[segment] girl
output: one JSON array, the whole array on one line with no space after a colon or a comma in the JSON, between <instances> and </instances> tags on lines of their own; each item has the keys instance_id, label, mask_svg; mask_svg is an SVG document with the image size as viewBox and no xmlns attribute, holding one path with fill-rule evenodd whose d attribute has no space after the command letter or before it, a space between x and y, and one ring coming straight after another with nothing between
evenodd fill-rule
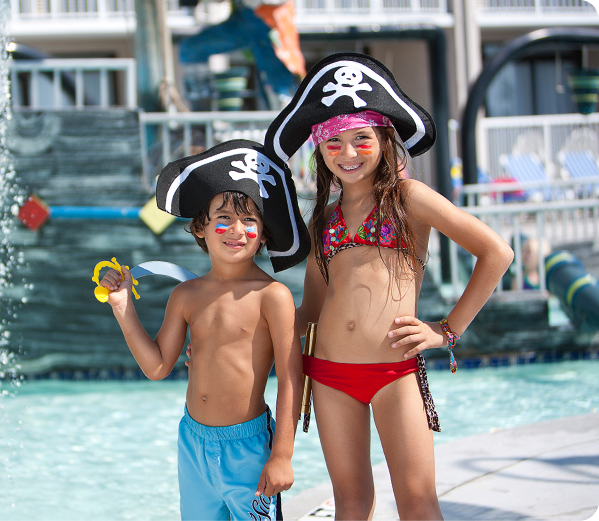
<instances>
[{"instance_id":1,"label":"girl","mask_svg":"<svg viewBox=\"0 0 599 521\"><path fill-rule=\"evenodd\" d=\"M305 330L308 320L319 324L314 358L304 357L304 372L313 378L314 409L324 455L333 486L337 519L372 519L375 497L370 455L370 406L372 410L391 478L400 519L442 519L436 494L432 430L440 430L427 382L422 350L454 345L492 293L512 260L513 252L501 238L479 220L462 211L425 184L403 176L409 156L425 152L434 144L435 130L431 117L402 92L389 70L368 56L353 53L330 56L317 64L304 79L293 99L268 129L266 145L285 162L310 135L317 147L314 154L317 183L317 199L311 222L312 249L307 262L303 300L298 312L300 332ZM447 318L439 322L422 322L415 316L423 277L431 228L437 229L477 257L477 263L465 291ZM339 198L328 205L331 185L341 190Z\"/></svg>"}]
</instances>

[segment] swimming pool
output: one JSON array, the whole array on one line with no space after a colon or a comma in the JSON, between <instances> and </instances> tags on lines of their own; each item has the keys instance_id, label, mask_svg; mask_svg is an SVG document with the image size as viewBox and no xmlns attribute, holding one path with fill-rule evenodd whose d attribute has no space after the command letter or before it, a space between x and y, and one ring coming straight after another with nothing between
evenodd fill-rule
<instances>
[{"instance_id":1,"label":"swimming pool","mask_svg":"<svg viewBox=\"0 0 599 521\"><path fill-rule=\"evenodd\" d=\"M27 382L15 392L6 381L0 382L4 393L0 400L0 512L5 520L175 520L179 518L176 455L176 433L184 402L186 381L139 382L115 381L73 381L41 380ZM587 360L546 364L522 365L459 371L454 376L448 371L429 371L429 377L443 431L434 435L436 444L466 436L566 416L596 412L599 407L599 360ZM296 481L294 487L283 495L284 500L327 479L316 424L312 422L309 434L298 431L293 462ZM373 464L383 460L380 443L374 434L372 450ZM275 404L276 381L271 377L267 391L268 403Z\"/></svg>"}]
</instances>

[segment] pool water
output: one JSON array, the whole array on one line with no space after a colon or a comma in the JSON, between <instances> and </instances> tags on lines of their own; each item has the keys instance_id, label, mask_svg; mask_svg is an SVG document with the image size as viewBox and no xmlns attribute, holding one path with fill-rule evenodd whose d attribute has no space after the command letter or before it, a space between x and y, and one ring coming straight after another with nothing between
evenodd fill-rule
<instances>
[{"instance_id":1,"label":"pool water","mask_svg":"<svg viewBox=\"0 0 599 521\"><path fill-rule=\"evenodd\" d=\"M27 382L16 390L6 381L1 382L0 412L0 513L3 520L171 520L179 519L176 452L177 427L184 405L186 381L141 382L113 381L86 382L47 380ZM436 444L467 436L565 416L597 412L599 405L599 361L593 360L467 370L429 372L430 385L435 399L443 431L434 435ZM293 461L296 482L291 490L283 494L283 500L328 479L315 424L313 420L308 435L298 430ZM384 459L380 443L373 428L372 459L376 464ZM276 379L270 378L266 398L273 407L276 401Z\"/></svg>"}]
</instances>

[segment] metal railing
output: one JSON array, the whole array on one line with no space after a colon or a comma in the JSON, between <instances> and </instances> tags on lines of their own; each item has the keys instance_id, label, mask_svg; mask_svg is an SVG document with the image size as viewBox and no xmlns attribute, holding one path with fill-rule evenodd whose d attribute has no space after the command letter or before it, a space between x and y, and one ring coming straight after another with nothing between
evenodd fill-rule
<instances>
[{"instance_id":1,"label":"metal railing","mask_svg":"<svg viewBox=\"0 0 599 521\"><path fill-rule=\"evenodd\" d=\"M11 78L11 90L13 109L25 108L32 109L60 109L71 108L80 109L92 107L107 108L111 106L123 106L133 109L137 107L136 65L135 59L56 59L34 60L13 60L9 62ZM123 101L119 103L117 91L123 92ZM119 78L118 73L124 76Z\"/></svg>"},{"instance_id":2,"label":"metal railing","mask_svg":"<svg viewBox=\"0 0 599 521\"><path fill-rule=\"evenodd\" d=\"M354 19L356 15L364 15L368 18L380 22L389 14L410 13L433 13L444 14L448 13L446 0L296 0L295 5L298 26L302 24L304 15L329 13L339 17L349 13ZM134 0L11 0L12 19L49 19L79 17L96 18L104 18L135 15ZM167 8L172 14L182 11L178 0L166 0Z\"/></svg>"},{"instance_id":3,"label":"metal railing","mask_svg":"<svg viewBox=\"0 0 599 521\"><path fill-rule=\"evenodd\" d=\"M125 15L129 16L135 13L134 4L134 0L11 0L11 17L14 19L47 19L81 17L106 18Z\"/></svg>"},{"instance_id":4,"label":"metal railing","mask_svg":"<svg viewBox=\"0 0 599 521\"><path fill-rule=\"evenodd\" d=\"M140 112L140 125L144 181L149 188L154 186L155 178L163 167L172 160L199 153L221 142L233 139L246 139L263 143L267 128L279 113L278 111L232 111L230 112L194 112L170 114L166 113L150 113ZM308 165L312 151L310 144L306 143L289 161L298 192L312 192L315 188L308 171Z\"/></svg>"},{"instance_id":5,"label":"metal railing","mask_svg":"<svg viewBox=\"0 0 599 521\"><path fill-rule=\"evenodd\" d=\"M36 19L80 17L105 18L120 16L130 16L135 14L134 0L10 0L11 8L11 15L13 19ZM166 0L167 8L171 11L176 12L180 10L179 0Z\"/></svg>"},{"instance_id":6,"label":"metal railing","mask_svg":"<svg viewBox=\"0 0 599 521\"><path fill-rule=\"evenodd\" d=\"M451 18L448 14L447 0L295 0L295 21L298 28L314 26L321 27L325 26L370 25L375 27L387 24L404 23L418 19L434 17L438 24L444 26L452 23Z\"/></svg>"},{"instance_id":7,"label":"metal railing","mask_svg":"<svg viewBox=\"0 0 599 521\"><path fill-rule=\"evenodd\" d=\"M385 13L406 12L422 12L447 13L447 4L446 0L296 0L295 4L296 12L300 15L304 13L335 13L342 16L344 11L348 11L354 13L375 14L379 15L379 21L385 19L380 17L385 15Z\"/></svg>"},{"instance_id":8,"label":"metal railing","mask_svg":"<svg viewBox=\"0 0 599 521\"><path fill-rule=\"evenodd\" d=\"M474 185L466 185L461 189L460 204L470 207L477 206L485 206L513 201L520 203L527 199L534 200L537 195L539 200L550 201L599 198L599 177L586 177L573 180L556 180L549 182L519 182L497 183L481 183Z\"/></svg>"},{"instance_id":9,"label":"metal railing","mask_svg":"<svg viewBox=\"0 0 599 521\"><path fill-rule=\"evenodd\" d=\"M504 13L509 12L524 13L528 12L545 13L553 13L557 12L567 14L577 14L589 12L596 12L593 6L584 0L479 0L479 7L482 11L491 12L500 12Z\"/></svg>"},{"instance_id":10,"label":"metal railing","mask_svg":"<svg viewBox=\"0 0 599 521\"><path fill-rule=\"evenodd\" d=\"M534 204L528 203L513 205L464 207L464 210L478 218L494 230L513 246L515 255L513 269L517 289L523 287L522 248L523 237L546 241L554 250L562 245L590 241L596 243L599 239L599 199L554 202ZM458 298L462 293L470 274L468 268L464 268L464 256L459 253L460 247L450 240L450 266L451 280L450 285L445 287L445 297ZM546 292L544 257L539 248L538 269L540 280L540 289L531 291ZM433 262L433 275L440 285L441 276L439 264ZM497 293L512 291L511 287L504 287L503 280L496 289ZM433 258L436 254L434 245L431 249ZM476 259L472 258L471 267Z\"/></svg>"},{"instance_id":11,"label":"metal railing","mask_svg":"<svg viewBox=\"0 0 599 521\"><path fill-rule=\"evenodd\" d=\"M481 118L477 126L477 148L478 164L491 180L507 177L499 159L506 154L536 154L544 165L545 171L550 179L561 179L563 172L560 166L559 155L560 151L578 151L589 150L595 159L599 156L599 112L588 115L571 114L528 116Z\"/></svg>"}]
</instances>

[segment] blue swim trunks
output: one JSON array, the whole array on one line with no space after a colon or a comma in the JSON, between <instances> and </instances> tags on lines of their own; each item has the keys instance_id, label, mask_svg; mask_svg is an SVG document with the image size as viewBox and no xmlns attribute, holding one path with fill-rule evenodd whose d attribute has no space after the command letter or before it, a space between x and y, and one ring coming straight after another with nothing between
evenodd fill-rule
<instances>
[{"instance_id":1,"label":"blue swim trunks","mask_svg":"<svg viewBox=\"0 0 599 521\"><path fill-rule=\"evenodd\" d=\"M275 423L269 409L255 419L236 425L221 427L206 426L195 421L186 409L179 425L178 454L178 466L181 516L182 520L234 520L273 521L282 519L280 495L271 497L255 496L261 472L270 455L274 437Z\"/></svg>"}]
</instances>

